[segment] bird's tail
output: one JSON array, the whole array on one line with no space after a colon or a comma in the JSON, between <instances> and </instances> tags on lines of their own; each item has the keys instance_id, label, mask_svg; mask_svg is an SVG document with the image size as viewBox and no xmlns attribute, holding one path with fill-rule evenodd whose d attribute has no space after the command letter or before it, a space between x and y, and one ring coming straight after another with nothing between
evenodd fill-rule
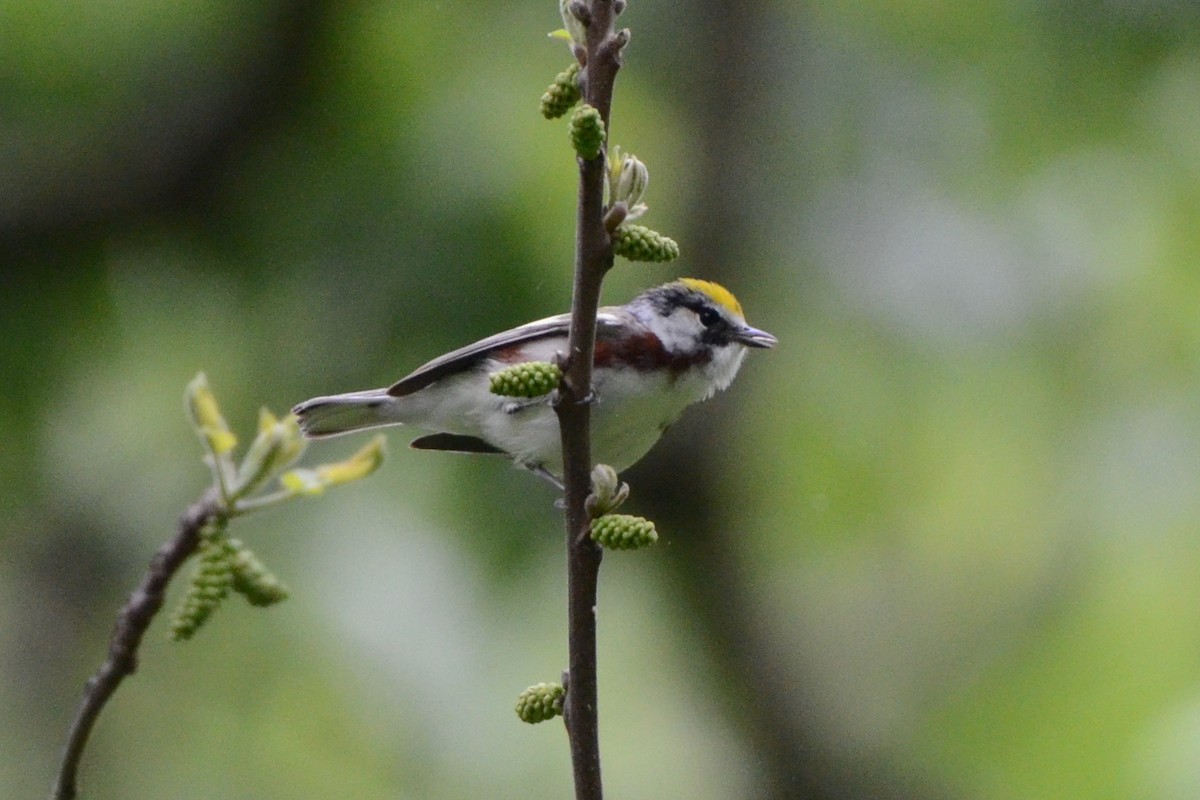
<instances>
[{"instance_id":1,"label":"bird's tail","mask_svg":"<svg viewBox=\"0 0 1200 800\"><path fill-rule=\"evenodd\" d=\"M397 399L389 395L387 389L377 389L330 396L318 397L302 402L291 410L298 418L300 427L305 436L312 438L327 437L382 426L398 424L400 420L395 417L395 407Z\"/></svg>"}]
</instances>

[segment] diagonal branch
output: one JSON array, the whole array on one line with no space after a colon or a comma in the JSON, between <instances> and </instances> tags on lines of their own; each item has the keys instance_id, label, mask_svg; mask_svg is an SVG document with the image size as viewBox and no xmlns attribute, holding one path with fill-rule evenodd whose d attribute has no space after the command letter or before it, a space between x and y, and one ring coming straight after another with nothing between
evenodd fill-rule
<instances>
[{"instance_id":1,"label":"diagonal branch","mask_svg":"<svg viewBox=\"0 0 1200 800\"><path fill-rule=\"evenodd\" d=\"M124 678L137 670L138 651L143 635L162 606L167 586L182 565L199 547L201 529L223 511L215 489L211 489L184 512L178 522L176 535L159 549L153 557L138 588L133 592L119 613L110 640L107 658L97 671L86 683L83 695L68 733L57 778L51 794L51 800L73 800L77 794L77 771L89 736L99 715Z\"/></svg>"}]
</instances>

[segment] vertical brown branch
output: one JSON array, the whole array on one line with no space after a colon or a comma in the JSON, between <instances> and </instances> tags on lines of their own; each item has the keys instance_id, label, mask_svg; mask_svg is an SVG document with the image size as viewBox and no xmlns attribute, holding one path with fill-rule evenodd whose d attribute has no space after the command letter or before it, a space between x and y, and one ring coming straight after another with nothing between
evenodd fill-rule
<instances>
[{"instance_id":1,"label":"vertical brown branch","mask_svg":"<svg viewBox=\"0 0 1200 800\"><path fill-rule=\"evenodd\" d=\"M568 569L568 625L569 667L564 716L570 742L576 800L600 800L602 793L598 728L596 626L597 581L602 551L585 535L589 521L584 504L590 489L590 403L597 313L602 280L614 261L611 241L603 221L604 153L591 160L579 159L580 177L577 213L576 252L568 356L557 406L563 447ZM620 52L627 36L613 32L616 15L613 0L591 0L587 5L586 65L582 75L584 101L599 110L608 130L614 80L620 65Z\"/></svg>"},{"instance_id":2,"label":"vertical brown branch","mask_svg":"<svg viewBox=\"0 0 1200 800\"><path fill-rule=\"evenodd\" d=\"M200 530L221 511L216 489L209 491L187 509L179 519L176 535L162 546L153 557L138 588L133 592L119 613L111 636L106 660L86 683L83 695L68 733L58 775L51 794L52 800L72 800L76 797L78 767L90 734L99 715L124 678L136 672L139 646L145 632L162 605L168 583L186 560L199 546Z\"/></svg>"}]
</instances>

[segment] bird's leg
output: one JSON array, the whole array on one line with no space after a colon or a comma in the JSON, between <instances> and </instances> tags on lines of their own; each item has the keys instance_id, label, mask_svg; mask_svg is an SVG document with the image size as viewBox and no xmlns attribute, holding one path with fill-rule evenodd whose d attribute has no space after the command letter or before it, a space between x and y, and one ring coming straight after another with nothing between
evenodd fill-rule
<instances>
[{"instance_id":1,"label":"bird's leg","mask_svg":"<svg viewBox=\"0 0 1200 800\"><path fill-rule=\"evenodd\" d=\"M540 465L523 464L522 466L528 471L537 476L547 481L561 492L565 489L564 483Z\"/></svg>"}]
</instances>

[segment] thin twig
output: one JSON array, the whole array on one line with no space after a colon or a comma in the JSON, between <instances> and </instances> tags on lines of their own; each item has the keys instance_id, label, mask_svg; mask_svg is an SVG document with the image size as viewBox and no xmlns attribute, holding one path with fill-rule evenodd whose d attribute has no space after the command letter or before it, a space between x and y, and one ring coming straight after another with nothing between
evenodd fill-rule
<instances>
[{"instance_id":1,"label":"thin twig","mask_svg":"<svg viewBox=\"0 0 1200 800\"><path fill-rule=\"evenodd\" d=\"M580 179L578 200L574 284L567 361L557 406L563 447L568 567L568 615L569 677L563 715L570 741L576 800L602 800L598 726L596 636L597 582L602 550L584 535L589 521L584 502L590 490L591 455L590 436L590 406L596 323L602 279L613 264L612 244L604 223L603 195L606 169L603 155L591 160L579 160ZM590 0L586 42L587 59L583 76L584 100L599 111L608 129L614 82L625 36L613 32L615 15L612 0Z\"/></svg>"},{"instance_id":2,"label":"thin twig","mask_svg":"<svg viewBox=\"0 0 1200 800\"><path fill-rule=\"evenodd\" d=\"M78 768L90 734L99 715L123 679L136 671L138 663L138 648L145 632L162 605L167 585L185 561L199 546L201 529L222 511L216 490L212 488L190 506L179 519L176 534L157 551L150 563L139 586L131 595L119 613L110 640L107 658L85 685L83 696L70 727L57 778L51 794L52 800L72 800L76 797Z\"/></svg>"}]
</instances>

